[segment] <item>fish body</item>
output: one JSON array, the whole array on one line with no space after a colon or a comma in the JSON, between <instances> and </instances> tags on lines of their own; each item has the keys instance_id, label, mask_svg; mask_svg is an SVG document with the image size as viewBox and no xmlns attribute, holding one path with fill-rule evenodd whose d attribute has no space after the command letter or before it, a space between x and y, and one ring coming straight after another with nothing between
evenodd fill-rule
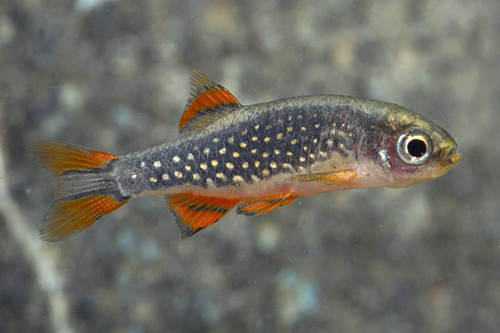
<instances>
[{"instance_id":1,"label":"fish body","mask_svg":"<svg viewBox=\"0 0 500 333\"><path fill-rule=\"evenodd\" d=\"M195 72L192 77L192 92L179 124L180 136L177 140L142 151L118 157L114 155L56 142L40 142L33 147L33 154L58 178L58 186L54 203L42 226L41 235L46 240L55 241L81 231L106 214L118 208L132 198L144 195L164 194L175 216L183 236L189 236L214 223L236 206L238 213L249 215L261 214L290 203L299 197L333 190L387 186L402 187L438 177L450 170L461 158L456 152L456 143L447 132L429 120L403 107L393 104L347 96L335 95L302 96L246 106L241 105L231 93L200 72Z\"/></svg>"}]
</instances>

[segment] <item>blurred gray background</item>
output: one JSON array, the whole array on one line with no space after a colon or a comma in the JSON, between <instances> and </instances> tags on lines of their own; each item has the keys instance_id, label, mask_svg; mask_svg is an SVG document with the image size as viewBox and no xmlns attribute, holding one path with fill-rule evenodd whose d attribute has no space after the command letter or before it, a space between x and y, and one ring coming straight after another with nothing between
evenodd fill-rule
<instances>
[{"instance_id":1,"label":"blurred gray background","mask_svg":"<svg viewBox=\"0 0 500 333\"><path fill-rule=\"evenodd\" d=\"M1 0L0 13L0 332L493 332L500 328L500 223L499 218L500 112L500 3L496 0L269 1L117 0ZM38 226L50 205L56 182L27 154L27 144L33 140L54 139L116 154L139 150L177 138L177 124L189 94L189 74L199 69L232 91L242 103L247 104L303 94L339 93L394 102L408 107L436 121L455 137L463 159L451 172L439 179L400 190L380 189L345 191L298 199L294 204L253 219L230 213L217 224L182 242L173 217L161 196L136 199L75 237L53 244L38 241Z\"/></svg>"}]
</instances>

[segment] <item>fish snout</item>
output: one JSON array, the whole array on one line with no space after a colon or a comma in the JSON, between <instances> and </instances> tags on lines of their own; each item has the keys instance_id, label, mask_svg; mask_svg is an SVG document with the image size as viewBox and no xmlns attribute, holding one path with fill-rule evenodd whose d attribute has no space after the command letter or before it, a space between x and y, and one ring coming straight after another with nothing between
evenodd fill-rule
<instances>
[{"instance_id":1,"label":"fish snout","mask_svg":"<svg viewBox=\"0 0 500 333\"><path fill-rule=\"evenodd\" d=\"M454 145L454 146L450 148L442 154L441 163L443 167L450 168L452 167L461 160L461 154L457 154L456 151L456 145Z\"/></svg>"}]
</instances>

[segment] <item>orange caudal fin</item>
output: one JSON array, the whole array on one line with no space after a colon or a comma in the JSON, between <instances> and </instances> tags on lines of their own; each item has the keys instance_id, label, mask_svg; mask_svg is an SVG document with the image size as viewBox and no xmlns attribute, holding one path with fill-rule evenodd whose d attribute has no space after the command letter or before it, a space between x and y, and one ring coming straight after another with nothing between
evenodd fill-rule
<instances>
[{"instance_id":1,"label":"orange caudal fin","mask_svg":"<svg viewBox=\"0 0 500 333\"><path fill-rule=\"evenodd\" d=\"M295 196L290 193L284 193L278 196L270 197L255 198L248 200L242 202L238 204L237 211L238 214L243 214L249 216L263 214L281 206L287 205L291 203L296 200L299 196Z\"/></svg>"},{"instance_id":2,"label":"orange caudal fin","mask_svg":"<svg viewBox=\"0 0 500 333\"><path fill-rule=\"evenodd\" d=\"M180 194L168 195L165 196L170 206L176 217L177 223L181 231L181 235L183 238L188 237L201 230L211 225L216 222L226 214L237 204L238 200L194 195L190 193L184 193Z\"/></svg>"},{"instance_id":3,"label":"orange caudal fin","mask_svg":"<svg viewBox=\"0 0 500 333\"><path fill-rule=\"evenodd\" d=\"M115 179L111 172L113 167L110 161L114 160L117 156L80 147L57 142L37 142L31 148L32 154L57 178L57 186L55 199L50 210L46 215L41 228L41 238L48 241L57 241L77 233L87 228L101 217L117 209L127 202L128 198L121 194Z\"/></svg>"},{"instance_id":4,"label":"orange caudal fin","mask_svg":"<svg viewBox=\"0 0 500 333\"><path fill-rule=\"evenodd\" d=\"M56 199L51 209L45 217L40 230L41 238L47 241L57 241L78 233L87 228L101 217L117 209L126 203L128 200L117 202L113 195L94 195L93 196L83 197L75 199Z\"/></svg>"},{"instance_id":5,"label":"orange caudal fin","mask_svg":"<svg viewBox=\"0 0 500 333\"><path fill-rule=\"evenodd\" d=\"M117 157L114 155L77 146L53 141L42 141L34 143L31 147L31 151L38 161L54 175L58 175L70 170L87 169L98 168L103 166L110 160Z\"/></svg>"}]
</instances>

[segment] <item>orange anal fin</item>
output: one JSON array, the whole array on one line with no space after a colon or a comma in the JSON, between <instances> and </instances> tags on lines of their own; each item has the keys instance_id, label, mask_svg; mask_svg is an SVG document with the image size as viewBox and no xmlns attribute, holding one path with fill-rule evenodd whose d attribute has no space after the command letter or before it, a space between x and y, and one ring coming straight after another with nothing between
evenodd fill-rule
<instances>
[{"instance_id":1,"label":"orange anal fin","mask_svg":"<svg viewBox=\"0 0 500 333\"><path fill-rule=\"evenodd\" d=\"M238 204L237 211L238 214L244 214L249 216L254 215L263 214L281 206L287 205L291 203L296 200L299 196L294 196L290 193L285 193L279 196L270 197L256 198L241 202L242 203Z\"/></svg>"},{"instance_id":2,"label":"orange anal fin","mask_svg":"<svg viewBox=\"0 0 500 333\"><path fill-rule=\"evenodd\" d=\"M293 176L294 181L295 180L307 182L321 182L326 184L337 185L342 185L350 182L355 179L358 175L357 171L351 169L337 172L318 173L297 175Z\"/></svg>"},{"instance_id":3,"label":"orange anal fin","mask_svg":"<svg viewBox=\"0 0 500 333\"><path fill-rule=\"evenodd\" d=\"M117 209L126 203L128 199L118 203L112 195L95 195L95 196L83 197L71 200L71 199L66 200L62 199L55 201L51 209L47 214L40 230L41 238L47 241L57 241L80 232L88 227L101 217Z\"/></svg>"},{"instance_id":4,"label":"orange anal fin","mask_svg":"<svg viewBox=\"0 0 500 333\"><path fill-rule=\"evenodd\" d=\"M189 123L191 128L195 128L205 126L216 119L227 114L222 110L234 108L241 105L235 97L225 88L217 84L212 79L198 71L192 74L191 81L191 94L184 111L179 122L179 130L183 133L183 128ZM200 111L204 111L202 115Z\"/></svg>"},{"instance_id":5,"label":"orange anal fin","mask_svg":"<svg viewBox=\"0 0 500 333\"><path fill-rule=\"evenodd\" d=\"M77 146L53 141L43 141L32 144L31 151L36 158L40 161L43 166L50 170L53 175L59 175L69 170L89 169L102 167L110 160L117 157L114 155Z\"/></svg>"},{"instance_id":6,"label":"orange anal fin","mask_svg":"<svg viewBox=\"0 0 500 333\"><path fill-rule=\"evenodd\" d=\"M183 193L181 194L167 195L165 196L170 206L176 217L183 238L190 236L199 231L211 225L216 222L226 214L238 203L239 199L229 199L203 196L195 195L191 193Z\"/></svg>"}]
</instances>

